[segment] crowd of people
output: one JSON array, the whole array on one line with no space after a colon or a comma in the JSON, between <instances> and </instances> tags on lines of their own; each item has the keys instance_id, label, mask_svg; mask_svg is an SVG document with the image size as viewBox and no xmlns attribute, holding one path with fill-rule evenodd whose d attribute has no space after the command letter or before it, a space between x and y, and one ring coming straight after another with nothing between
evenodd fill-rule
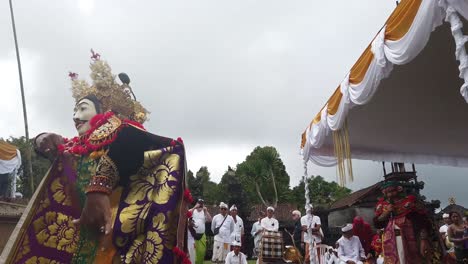
<instances>
[{"instance_id":1,"label":"crowd of people","mask_svg":"<svg viewBox=\"0 0 468 264\"><path fill-rule=\"evenodd\" d=\"M298 209L291 212L291 219L294 223L294 233L290 233L294 247L303 257L305 263L310 263L312 259L324 259L327 264L396 263L433 263L437 256L440 263L467 263L468 257L468 223L466 217L455 211L448 214L442 214L444 223L438 231L434 229L419 202L415 197L401 193L400 185L393 183L386 183L383 187L384 197L377 202L373 224L374 228L360 216L356 216L351 223L344 225L341 229L342 235L333 246L321 245L324 238L320 217L314 214L314 209L312 205L306 206L306 214L302 215ZM218 207L220 212L212 218L203 202L200 198L191 210L192 214L189 225L189 252L192 263L201 264L205 258L206 250L205 224L210 222L214 237L212 263L246 263L247 256L241 251L241 247L245 240L245 227L243 219L239 217L236 205L232 205L228 210L228 204L221 202ZM267 207L266 212L259 212L257 220L252 225L250 232L254 242L253 256L258 259L262 251L261 242L266 233L279 231L279 223L275 216L275 208ZM441 251L433 246L433 238L440 236ZM439 250L441 254L434 254Z\"/></svg>"},{"instance_id":2,"label":"crowd of people","mask_svg":"<svg viewBox=\"0 0 468 264\"><path fill-rule=\"evenodd\" d=\"M191 263L202 264L205 258L206 252L206 241L205 224L211 222L211 230L214 235L214 239L212 252L212 263L240 263L247 264L246 255L240 251L242 244L245 239L245 226L242 218L238 216L238 210L235 204L228 209L228 205L222 201L219 205L219 213L212 217L205 206L203 199L198 199L195 206L190 211L191 215L188 226L188 246ZM253 224L251 232L257 250L261 238L261 234L265 231L270 231L277 232L279 228L279 221L274 218L274 207L267 207L266 214L263 212L259 213L258 221Z\"/></svg>"},{"instance_id":3,"label":"crowd of people","mask_svg":"<svg viewBox=\"0 0 468 264\"><path fill-rule=\"evenodd\" d=\"M468 263L468 221L466 216L462 217L459 212L454 211L447 214L448 213L443 214L443 219L444 223L439 229L440 236L443 243L444 249L446 253L445 263Z\"/></svg>"}]
</instances>

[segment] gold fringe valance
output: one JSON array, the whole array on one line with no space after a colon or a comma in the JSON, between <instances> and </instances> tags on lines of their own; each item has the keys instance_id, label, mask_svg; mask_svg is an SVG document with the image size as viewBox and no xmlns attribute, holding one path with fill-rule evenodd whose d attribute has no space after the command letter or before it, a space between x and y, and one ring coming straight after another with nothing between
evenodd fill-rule
<instances>
[{"instance_id":1,"label":"gold fringe valance","mask_svg":"<svg viewBox=\"0 0 468 264\"><path fill-rule=\"evenodd\" d=\"M347 183L346 175L347 173L349 181L354 181L352 166L351 153L350 149L348 127L346 120L342 128L333 132L334 154L337 160L337 171L338 183L343 186Z\"/></svg>"}]
</instances>

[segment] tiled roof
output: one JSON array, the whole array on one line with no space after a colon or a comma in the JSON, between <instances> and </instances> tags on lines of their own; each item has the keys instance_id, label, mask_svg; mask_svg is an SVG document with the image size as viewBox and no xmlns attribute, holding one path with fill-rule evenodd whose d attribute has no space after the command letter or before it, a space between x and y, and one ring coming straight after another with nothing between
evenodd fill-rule
<instances>
[{"instance_id":1,"label":"tiled roof","mask_svg":"<svg viewBox=\"0 0 468 264\"><path fill-rule=\"evenodd\" d=\"M336 201L330 206L330 210L332 211L352 206L361 201L366 197L371 194L375 192L380 191L380 182L366 188L356 191L345 197Z\"/></svg>"},{"instance_id":2,"label":"tiled roof","mask_svg":"<svg viewBox=\"0 0 468 264\"><path fill-rule=\"evenodd\" d=\"M279 221L290 221L291 219L291 213L292 211L297 209L297 206L292 204L286 203L282 204L278 204L276 208L275 209L275 218ZM259 204L251 207L250 214L247 218L248 221L256 221L259 212L262 211L266 212L266 208L263 204ZM218 208L217 206L210 206L206 205L208 212L213 216L219 213Z\"/></svg>"},{"instance_id":3,"label":"tiled roof","mask_svg":"<svg viewBox=\"0 0 468 264\"><path fill-rule=\"evenodd\" d=\"M276 208L275 209L275 218L279 221L290 221L291 219L291 213L292 211L297 209L297 206L292 204L286 203L282 204L278 204ZM263 204L259 204L254 206L253 205L250 216L248 218L249 221L256 221L259 213L261 211L266 212L266 208Z\"/></svg>"}]
</instances>

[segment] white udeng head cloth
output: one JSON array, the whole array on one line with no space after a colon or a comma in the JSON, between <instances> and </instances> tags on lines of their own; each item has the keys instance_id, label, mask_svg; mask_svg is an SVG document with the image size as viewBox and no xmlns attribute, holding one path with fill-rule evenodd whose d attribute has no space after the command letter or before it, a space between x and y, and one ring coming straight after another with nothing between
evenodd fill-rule
<instances>
[{"instance_id":1,"label":"white udeng head cloth","mask_svg":"<svg viewBox=\"0 0 468 264\"><path fill-rule=\"evenodd\" d=\"M236 206L236 205L233 204L230 209L230 211L236 210L237 211L238 210Z\"/></svg>"},{"instance_id":2,"label":"white udeng head cloth","mask_svg":"<svg viewBox=\"0 0 468 264\"><path fill-rule=\"evenodd\" d=\"M353 225L349 223L347 224L343 227L342 227L341 231L342 229L342 232L348 232L352 230L353 229Z\"/></svg>"},{"instance_id":3,"label":"white udeng head cloth","mask_svg":"<svg viewBox=\"0 0 468 264\"><path fill-rule=\"evenodd\" d=\"M268 208L267 206L267 211L271 210L273 213L275 210L273 207L269 206Z\"/></svg>"},{"instance_id":4,"label":"white udeng head cloth","mask_svg":"<svg viewBox=\"0 0 468 264\"><path fill-rule=\"evenodd\" d=\"M445 213L444 212L443 217L444 219L449 218L449 214Z\"/></svg>"},{"instance_id":5,"label":"white udeng head cloth","mask_svg":"<svg viewBox=\"0 0 468 264\"><path fill-rule=\"evenodd\" d=\"M226 208L227 209L228 208L227 204L226 204L223 202L222 201L219 205L220 208Z\"/></svg>"},{"instance_id":6,"label":"white udeng head cloth","mask_svg":"<svg viewBox=\"0 0 468 264\"><path fill-rule=\"evenodd\" d=\"M234 241L230 244L233 246L239 246L240 247L241 246L241 242L237 241L237 240Z\"/></svg>"}]
</instances>

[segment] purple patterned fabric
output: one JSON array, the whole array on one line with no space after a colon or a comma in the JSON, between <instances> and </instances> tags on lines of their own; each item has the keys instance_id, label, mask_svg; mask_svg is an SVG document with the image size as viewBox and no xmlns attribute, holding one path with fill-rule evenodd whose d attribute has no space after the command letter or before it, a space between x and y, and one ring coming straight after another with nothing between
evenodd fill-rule
<instances>
[{"instance_id":1,"label":"purple patterned fabric","mask_svg":"<svg viewBox=\"0 0 468 264\"><path fill-rule=\"evenodd\" d=\"M119 258L126 263L176 263L172 251L177 242L177 234L180 205L183 198L183 192L185 177L185 152L183 146L178 145L173 147L169 147L145 152L145 160L144 164L137 174L131 177L128 186L124 186L113 228L113 241ZM76 192L75 187L78 178L76 161L62 157L53 164L42 185L35 200L31 201L32 205L22 226L25 231L18 234L13 250L8 257L10 263L70 263L76 259L76 255L84 252L76 252L79 239L79 229L71 221L80 217L81 211L79 196Z\"/></svg>"}]
</instances>

